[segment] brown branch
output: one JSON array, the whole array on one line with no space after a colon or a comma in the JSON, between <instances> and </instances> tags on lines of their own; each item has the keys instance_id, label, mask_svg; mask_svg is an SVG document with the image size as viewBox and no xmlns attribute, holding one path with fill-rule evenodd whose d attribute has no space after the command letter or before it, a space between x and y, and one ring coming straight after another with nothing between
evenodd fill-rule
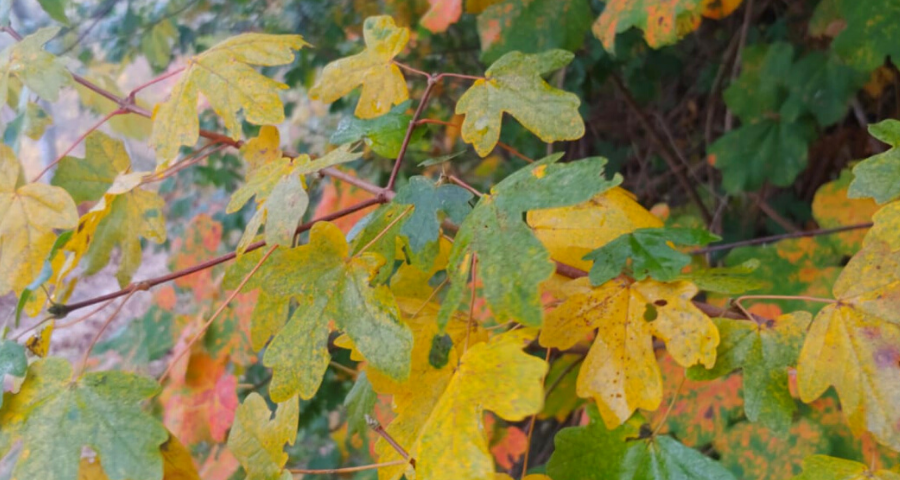
<instances>
[{"instance_id":1,"label":"brown branch","mask_svg":"<svg viewBox=\"0 0 900 480\"><path fill-rule=\"evenodd\" d=\"M49 164L37 175L33 178L32 183L36 182L46 173L74 150L76 146L80 144L86 137L115 116L127 113L127 111L121 108L111 112L102 118L74 141L66 151Z\"/></svg>"},{"instance_id":2,"label":"brown branch","mask_svg":"<svg viewBox=\"0 0 900 480\"><path fill-rule=\"evenodd\" d=\"M614 73L610 77L617 90L624 98L628 106L635 115L655 146L657 151L674 174L679 184L685 191L692 202L696 204L704 221L708 226L711 222L712 216L691 182L680 168L674 156L670 151L660 135L656 130L645 113L638 104L619 76Z\"/></svg>"},{"instance_id":3,"label":"brown branch","mask_svg":"<svg viewBox=\"0 0 900 480\"><path fill-rule=\"evenodd\" d=\"M758 238L711 246L694 250L688 253L692 255L696 255L725 250L746 246L750 246L771 243L786 239L818 236L834 234L853 230L871 228L874 224L871 222L862 223L826 229L820 229L794 232Z\"/></svg>"},{"instance_id":4,"label":"brown branch","mask_svg":"<svg viewBox=\"0 0 900 480\"><path fill-rule=\"evenodd\" d=\"M368 426L385 441L404 459L405 463L409 463L415 470L416 464L416 460L410 456L406 450L388 433L386 431L377 420L366 414L365 419Z\"/></svg>"},{"instance_id":5,"label":"brown branch","mask_svg":"<svg viewBox=\"0 0 900 480\"><path fill-rule=\"evenodd\" d=\"M147 289L215 266L233 260L236 256L235 252L229 253L169 274L145 280L136 284ZM299 226L296 230L296 234L309 230L315 224L322 221L330 221L342 217L371 206L387 202L382 197L375 197L346 208L318 218ZM68 305L59 304L52 307L52 312L60 318L73 311L126 295L131 291L132 285L124 289ZM261 248L267 244L263 241L259 241L248 246L244 253Z\"/></svg>"},{"instance_id":6,"label":"brown branch","mask_svg":"<svg viewBox=\"0 0 900 480\"><path fill-rule=\"evenodd\" d=\"M416 127L419 118L423 112L433 89L439 79L439 76L428 75L427 86L413 115L409 123L396 160L392 169L390 178L384 190L393 191L394 187L402 162L411 140L412 134Z\"/></svg>"}]
</instances>

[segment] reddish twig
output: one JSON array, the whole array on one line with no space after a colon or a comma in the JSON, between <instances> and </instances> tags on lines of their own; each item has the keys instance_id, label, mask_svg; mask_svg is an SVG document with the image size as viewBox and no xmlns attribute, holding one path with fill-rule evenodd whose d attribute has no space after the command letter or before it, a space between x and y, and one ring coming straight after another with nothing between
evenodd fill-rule
<instances>
[{"instance_id":1,"label":"reddish twig","mask_svg":"<svg viewBox=\"0 0 900 480\"><path fill-rule=\"evenodd\" d=\"M392 169L390 177L385 189L387 191L393 191L394 187L402 162L411 140L412 134L423 111L428 101L432 91L437 82L437 76L428 75L428 80L426 88L414 113L409 123L396 160Z\"/></svg>"},{"instance_id":2,"label":"reddish twig","mask_svg":"<svg viewBox=\"0 0 900 480\"><path fill-rule=\"evenodd\" d=\"M416 465L416 460L410 456L406 450L389 434L386 431L377 420L366 414L365 418L367 425L377 434L383 439L408 463L415 469Z\"/></svg>"},{"instance_id":3,"label":"reddish twig","mask_svg":"<svg viewBox=\"0 0 900 480\"><path fill-rule=\"evenodd\" d=\"M110 315L97 332L88 346L82 357L79 370L73 377L73 381L82 375L85 369L91 352L102 335L111 323L117 316L133 294L142 289L136 285L134 285L119 305Z\"/></svg>"},{"instance_id":4,"label":"reddish twig","mask_svg":"<svg viewBox=\"0 0 900 480\"><path fill-rule=\"evenodd\" d=\"M185 67L180 67L170 72L163 74L144 83L132 89L127 98L133 99L138 92L155 84L165 80L181 73L185 70Z\"/></svg>"},{"instance_id":5,"label":"reddish twig","mask_svg":"<svg viewBox=\"0 0 900 480\"><path fill-rule=\"evenodd\" d=\"M758 245L776 242L782 240L794 238L810 237L834 234L853 230L871 228L874 224L870 222L856 224L826 229L820 229L805 231L794 232L740 241L706 247L694 250L688 253L692 255L696 255L748 246Z\"/></svg>"},{"instance_id":6,"label":"reddish twig","mask_svg":"<svg viewBox=\"0 0 900 480\"><path fill-rule=\"evenodd\" d=\"M477 196L482 198L483 193L473 187L461 179L454 175L448 175L446 178L451 182L463 188Z\"/></svg>"},{"instance_id":7,"label":"reddish twig","mask_svg":"<svg viewBox=\"0 0 900 480\"><path fill-rule=\"evenodd\" d=\"M145 178L141 184L146 184L164 180L206 159L212 155L230 147L227 145L221 145L207 152L202 151L215 144L209 143L196 152L194 157L177 163L171 167L163 171Z\"/></svg>"},{"instance_id":8,"label":"reddish twig","mask_svg":"<svg viewBox=\"0 0 900 480\"><path fill-rule=\"evenodd\" d=\"M108 114L102 118L79 137L60 155L52 162L45 167L31 182L37 182L40 178L69 154L91 133L115 116L127 113L127 110L120 108Z\"/></svg>"}]
</instances>

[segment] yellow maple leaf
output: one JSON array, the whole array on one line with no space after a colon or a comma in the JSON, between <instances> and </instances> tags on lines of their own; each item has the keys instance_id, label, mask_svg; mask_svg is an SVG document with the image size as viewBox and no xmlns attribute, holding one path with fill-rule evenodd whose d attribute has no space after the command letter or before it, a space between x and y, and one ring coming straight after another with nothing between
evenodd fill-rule
<instances>
[{"instance_id":1,"label":"yellow maple leaf","mask_svg":"<svg viewBox=\"0 0 900 480\"><path fill-rule=\"evenodd\" d=\"M365 119L377 117L388 112L392 106L397 105L408 99L408 92L404 76L397 65L392 63L394 57L403 50L409 39L409 29L397 27L390 16L367 17L364 24L364 37L367 48L361 53L329 63L324 69L321 78L309 92L310 98L328 103L334 102L362 84L362 90L359 102L355 111L357 117Z\"/></svg>"},{"instance_id":2,"label":"yellow maple leaf","mask_svg":"<svg viewBox=\"0 0 900 480\"><path fill-rule=\"evenodd\" d=\"M631 193L617 186L600 194L588 201L574 206L530 211L527 215L527 222L533 228L535 234L549 251L553 259L584 270L591 269L591 262L582 259L586 254L608 243L621 235L629 233L639 228L662 228L663 223L635 201Z\"/></svg>"},{"instance_id":3,"label":"yellow maple leaf","mask_svg":"<svg viewBox=\"0 0 900 480\"><path fill-rule=\"evenodd\" d=\"M222 119L233 138L237 139L241 129L237 114L242 108L246 121L259 125L281 123L284 119L283 106L277 91L288 86L257 73L250 65L271 66L287 64L293 61L293 51L308 45L300 35L275 35L247 33L229 39L190 59L180 80L173 88L168 99L155 107L153 118L154 124L150 143L156 148L159 163L167 162L177 155L179 147L183 145L195 145L199 136L199 123L196 110L199 92L202 92L213 108Z\"/></svg>"},{"instance_id":4,"label":"yellow maple leaf","mask_svg":"<svg viewBox=\"0 0 900 480\"><path fill-rule=\"evenodd\" d=\"M811 402L823 394L830 385L835 387L841 402L841 407L853 432L858 435L865 431L871 432L876 440L894 449L900 449L900 255L887 240L895 236L895 232L880 228L881 221L892 225L898 222L896 209L884 209L876 217L876 225L865 238L863 248L850 261L836 281L832 290L837 302L822 309L812 323L798 360L798 387L801 400Z\"/></svg>"},{"instance_id":5,"label":"yellow maple leaf","mask_svg":"<svg viewBox=\"0 0 900 480\"><path fill-rule=\"evenodd\" d=\"M662 398L662 380L653 345L653 337L663 340L671 356L682 366L687 367L700 363L708 368L714 366L719 336L715 324L690 302L698 290L693 284L683 281L664 283L648 280L633 283L624 279L615 279L597 288L590 288L588 278L580 278L569 283L569 298L547 316L540 338L542 346L566 349L583 339L592 329L598 329L596 337L580 371L577 382L577 394L582 397L593 397L608 428L613 429L625 422L636 409L656 410Z\"/></svg>"},{"instance_id":6,"label":"yellow maple leaf","mask_svg":"<svg viewBox=\"0 0 900 480\"><path fill-rule=\"evenodd\" d=\"M18 295L33 281L38 277L57 237L53 229L72 229L77 225L78 217L76 206L70 195L62 188L39 183L31 183L18 186L20 178L20 165L13 151L7 145L0 145L0 211L2 215L0 222L0 297L12 290Z\"/></svg>"}]
</instances>

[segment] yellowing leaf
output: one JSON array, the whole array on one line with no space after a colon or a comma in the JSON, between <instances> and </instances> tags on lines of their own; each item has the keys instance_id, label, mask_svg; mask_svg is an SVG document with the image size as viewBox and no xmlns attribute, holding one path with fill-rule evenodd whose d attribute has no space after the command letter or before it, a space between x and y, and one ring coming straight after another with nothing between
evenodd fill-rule
<instances>
[{"instance_id":1,"label":"yellowing leaf","mask_svg":"<svg viewBox=\"0 0 900 480\"><path fill-rule=\"evenodd\" d=\"M615 52L615 36L633 27L637 27L643 30L645 40L650 47L657 48L677 42L682 36L695 30L699 24L699 17L708 2L701 0L610 0L593 26L593 33L600 40L608 51Z\"/></svg>"},{"instance_id":2,"label":"yellowing leaf","mask_svg":"<svg viewBox=\"0 0 900 480\"><path fill-rule=\"evenodd\" d=\"M662 283L650 280L633 283L619 278L594 289L589 288L587 279L582 278L568 284L572 293L566 301L547 316L540 338L542 346L563 349L569 348L595 328L599 330L578 376L577 393L583 397L593 397L608 428L615 428L627 420L636 409L656 410L662 398L662 381L653 346L653 337L665 340L668 352L681 366L688 367L698 363L708 368L714 366L719 336L715 324L691 303L691 299L697 292L697 288L689 282Z\"/></svg>"},{"instance_id":3,"label":"yellowing leaf","mask_svg":"<svg viewBox=\"0 0 900 480\"><path fill-rule=\"evenodd\" d=\"M309 92L310 98L330 103L349 93L362 84L362 91L355 112L356 116L365 119L377 117L390 111L391 107L399 104L408 99L408 92L404 76L397 65L392 64L393 58L403 50L409 39L409 30L395 25L393 18L386 16L368 17L364 23L364 37L367 48L361 53L329 63L325 68L319 81Z\"/></svg>"},{"instance_id":4,"label":"yellowing leaf","mask_svg":"<svg viewBox=\"0 0 900 480\"><path fill-rule=\"evenodd\" d=\"M821 228L833 228L867 222L871 221L872 216L879 208L873 199L869 198L855 199L848 198L847 194L849 185L853 178L849 171L844 170L839 179L822 185L816 192L812 204L813 215ZM834 243L841 254L846 255L854 255L860 248L867 229L857 229L828 236L827 241Z\"/></svg>"},{"instance_id":5,"label":"yellowing leaf","mask_svg":"<svg viewBox=\"0 0 900 480\"><path fill-rule=\"evenodd\" d=\"M828 387L833 385L841 400L841 407L853 432L857 435L869 430L878 441L894 449L900 449L900 293L900 258L879 235L882 231L873 229L865 239L863 249L852 258L835 283L833 292L838 301L822 309L814 320L800 354L798 365L798 383L800 398L805 402L810 402L823 394Z\"/></svg>"},{"instance_id":6,"label":"yellowing leaf","mask_svg":"<svg viewBox=\"0 0 900 480\"><path fill-rule=\"evenodd\" d=\"M48 27L41 29L0 51L0 105L6 105L9 86L9 76L13 75L33 92L42 98L52 102L58 100L58 92L61 87L71 82L72 76L57 57L43 50L42 46L56 36L60 29L59 27Z\"/></svg>"},{"instance_id":7,"label":"yellowing leaf","mask_svg":"<svg viewBox=\"0 0 900 480\"><path fill-rule=\"evenodd\" d=\"M0 213L0 296L12 291L19 295L39 275L56 239L53 229L71 229L77 227L78 217L75 203L66 191L61 188L39 183L31 183L16 187L21 173L19 163L11 149L5 145L0 146Z\"/></svg>"},{"instance_id":8,"label":"yellowing leaf","mask_svg":"<svg viewBox=\"0 0 900 480\"><path fill-rule=\"evenodd\" d=\"M461 130L463 140L472 144L480 156L486 157L498 143L504 113L508 113L518 120L523 126L546 142L579 139L584 133L584 123L578 110L580 103L579 96L551 87L540 76L564 68L575 56L566 50L551 50L540 54L508 53L492 64L485 74L485 79L476 80L472 86L459 100L456 106L456 113L466 115Z\"/></svg>"},{"instance_id":9,"label":"yellowing leaf","mask_svg":"<svg viewBox=\"0 0 900 480\"><path fill-rule=\"evenodd\" d=\"M285 444L293 445L296 437L299 417L299 404L296 398L291 398L279 404L273 419L265 400L258 393L252 392L237 409L234 425L228 439L228 447L246 470L248 480L271 480L275 479L288 480L292 478L290 473L282 470L289 456L283 451Z\"/></svg>"},{"instance_id":10,"label":"yellowing leaf","mask_svg":"<svg viewBox=\"0 0 900 480\"><path fill-rule=\"evenodd\" d=\"M277 91L288 87L256 72L250 65L273 66L290 63L294 57L293 51L308 45L300 35L271 35L255 33L246 33L229 39L190 59L179 81L173 88L168 99L155 107L153 119L154 123L150 143L156 149L158 163L167 162L176 156L181 145L193 146L199 137L199 124L196 110L199 92L203 94L231 132L232 138L237 139L240 132L240 122L237 115L243 109L245 121L259 125L282 123L284 119L283 107Z\"/></svg>"},{"instance_id":11,"label":"yellowing leaf","mask_svg":"<svg viewBox=\"0 0 900 480\"><path fill-rule=\"evenodd\" d=\"M494 467L483 430L482 414L486 409L507 420L518 421L541 410L543 400L542 380L548 368L542 360L524 353L522 349L531 338L528 331L518 330L495 337L488 342L471 346L462 356L451 380L425 422L422 430L409 445L409 454L417 459L415 478L434 480L480 480L494 476ZM384 452L380 457L383 462L397 459L397 452ZM504 389L495 388L503 383ZM393 477L380 476L382 480Z\"/></svg>"},{"instance_id":12,"label":"yellowing leaf","mask_svg":"<svg viewBox=\"0 0 900 480\"><path fill-rule=\"evenodd\" d=\"M627 190L617 187L595 196L590 200L571 207L535 210L527 212L527 221L538 238L550 252L551 258L586 271L590 270L592 262L582 259L585 255L617 238L623 234L629 233L639 228L658 228L663 226L662 222L638 204Z\"/></svg>"},{"instance_id":13,"label":"yellowing leaf","mask_svg":"<svg viewBox=\"0 0 900 480\"><path fill-rule=\"evenodd\" d=\"M48 325L27 340L25 346L31 353L38 357L43 358L47 356L51 343L51 339L54 328L55 322L51 321Z\"/></svg>"},{"instance_id":14,"label":"yellowing leaf","mask_svg":"<svg viewBox=\"0 0 900 480\"><path fill-rule=\"evenodd\" d=\"M803 463L803 473L795 477L794 480L900 480L900 474L889 470L870 471L864 464L849 460L822 455L814 455L805 459Z\"/></svg>"}]
</instances>

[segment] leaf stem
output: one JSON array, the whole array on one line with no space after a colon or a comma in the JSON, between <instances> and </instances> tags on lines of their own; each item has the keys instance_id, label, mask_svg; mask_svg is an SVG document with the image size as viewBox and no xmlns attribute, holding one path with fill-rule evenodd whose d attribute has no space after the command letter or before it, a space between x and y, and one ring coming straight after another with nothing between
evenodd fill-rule
<instances>
[{"instance_id":1,"label":"leaf stem","mask_svg":"<svg viewBox=\"0 0 900 480\"><path fill-rule=\"evenodd\" d=\"M86 368L89 357L94 347L110 324L116 318L133 294L137 292L140 288L133 288L122 301L119 305L110 315L97 332L88 346L83 355L80 363L80 367L77 373L73 376L72 380L74 381L81 376Z\"/></svg>"},{"instance_id":2,"label":"leaf stem","mask_svg":"<svg viewBox=\"0 0 900 480\"><path fill-rule=\"evenodd\" d=\"M651 439L657 436L661 429L665 424L678 398L686 380L686 370L677 388L674 393L672 398L662 418L656 427L653 431L651 435Z\"/></svg>"},{"instance_id":3,"label":"leaf stem","mask_svg":"<svg viewBox=\"0 0 900 480\"><path fill-rule=\"evenodd\" d=\"M525 450L523 458L523 463L521 475L521 480L523 480L527 474L529 457L531 446L532 438L535 426L537 413L536 413L531 416L527 437ZM550 355L551 355L552 348L547 348L545 358L545 363L549 364ZM546 381L546 377L549 370L542 376L542 388Z\"/></svg>"},{"instance_id":4,"label":"leaf stem","mask_svg":"<svg viewBox=\"0 0 900 480\"><path fill-rule=\"evenodd\" d=\"M479 197L483 197L484 195L483 193L471 186L467 183L461 179L454 175L448 175L447 178L450 182L455 184L465 189L470 192Z\"/></svg>"},{"instance_id":5,"label":"leaf stem","mask_svg":"<svg viewBox=\"0 0 900 480\"><path fill-rule=\"evenodd\" d=\"M39 174L32 179L32 183L36 182L46 173L55 166L70 153L91 133L96 130L112 118L118 115L128 113L126 109L120 108L106 115L81 135L60 155L52 162L45 167Z\"/></svg>"},{"instance_id":6,"label":"leaf stem","mask_svg":"<svg viewBox=\"0 0 900 480\"><path fill-rule=\"evenodd\" d=\"M733 300L733 304L746 314L748 319L755 320L753 316L743 307L742 302L745 300L764 300L768 299L773 300L790 300L816 302L823 303L834 304L838 302L833 299L800 295L743 295Z\"/></svg>"},{"instance_id":7,"label":"leaf stem","mask_svg":"<svg viewBox=\"0 0 900 480\"><path fill-rule=\"evenodd\" d=\"M395 460L397 461L386 462L354 467L347 467L332 469L288 469L289 472L293 474L332 474L349 473L370 470L392 466L402 465L408 463L404 460Z\"/></svg>"},{"instance_id":8,"label":"leaf stem","mask_svg":"<svg viewBox=\"0 0 900 480\"><path fill-rule=\"evenodd\" d=\"M359 250L354 256L360 255L370 248L374 244L379 240L395 225L403 218L413 209L414 205L410 205L394 219L383 229L370 241Z\"/></svg>"},{"instance_id":9,"label":"leaf stem","mask_svg":"<svg viewBox=\"0 0 900 480\"><path fill-rule=\"evenodd\" d=\"M203 151L216 143L211 142L204 146L193 154L193 158L186 159L173 165L169 168L163 171L147 177L141 181L141 185L162 181L188 168L229 147L230 146L222 144L207 152Z\"/></svg>"},{"instance_id":10,"label":"leaf stem","mask_svg":"<svg viewBox=\"0 0 900 480\"><path fill-rule=\"evenodd\" d=\"M477 286L477 254L473 253L471 263L471 273L472 277L471 284L471 292L470 305L466 329L466 335L463 354L467 352L469 345L474 314ZM461 356L459 360L461 362Z\"/></svg>"},{"instance_id":11,"label":"leaf stem","mask_svg":"<svg viewBox=\"0 0 900 480\"><path fill-rule=\"evenodd\" d=\"M134 99L135 95L142 90L151 86L157 83L167 79L179 74L185 71L186 67L180 67L170 72L163 74L148 81L132 89L127 98Z\"/></svg>"},{"instance_id":12,"label":"leaf stem","mask_svg":"<svg viewBox=\"0 0 900 480\"><path fill-rule=\"evenodd\" d=\"M191 348L204 334L211 325L221 314L227 307L230 303L240 292L246 284L262 266L275 250L278 246L276 245L271 247L243 279L239 285L234 289L214 313L207 322L204 323L196 334L185 346L181 351L174 355L170 361L168 366L159 379L159 384L164 381L177 363L186 353L190 352Z\"/></svg>"},{"instance_id":13,"label":"leaf stem","mask_svg":"<svg viewBox=\"0 0 900 480\"><path fill-rule=\"evenodd\" d=\"M396 441L381 425L376 419L367 414L365 417L367 425L378 435L384 440L404 459L405 463L409 463L415 470L416 464L416 459L411 457L405 449L400 445Z\"/></svg>"}]
</instances>

